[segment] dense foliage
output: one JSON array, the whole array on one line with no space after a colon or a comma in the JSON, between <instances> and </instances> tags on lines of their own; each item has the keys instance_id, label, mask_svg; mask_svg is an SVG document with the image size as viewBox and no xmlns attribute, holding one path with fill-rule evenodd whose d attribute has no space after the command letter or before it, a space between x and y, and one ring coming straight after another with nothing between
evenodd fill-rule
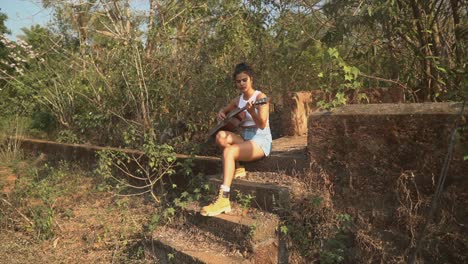
<instances>
[{"instance_id":1,"label":"dense foliage","mask_svg":"<svg viewBox=\"0 0 468 264\"><path fill-rule=\"evenodd\" d=\"M331 94L332 106L345 103L344 92L379 87L397 87L405 89L408 100L416 102L429 101L460 100L466 93L466 50L468 34L467 4L465 0L412 0L408 1L390 0L380 1L332 0L327 1L305 0L272 1L268 0L188 1L157 0L140 1L136 9L135 1L123 0L103 1L89 0L69 1L43 0L43 6L53 10L54 18L46 28L38 25L23 29L23 34L15 42L7 38L8 29L4 27L5 15L0 14L0 115L4 118L18 115L30 118L29 131L34 136L47 137L67 142L134 147L141 146L145 134L175 145L177 150L184 151L193 148L189 142L199 142L203 131L207 130L214 121L214 112L234 96L231 72L235 64L242 61L250 62L257 71L255 82L256 87L270 94L279 95L286 91L321 89Z\"/></svg>"}]
</instances>

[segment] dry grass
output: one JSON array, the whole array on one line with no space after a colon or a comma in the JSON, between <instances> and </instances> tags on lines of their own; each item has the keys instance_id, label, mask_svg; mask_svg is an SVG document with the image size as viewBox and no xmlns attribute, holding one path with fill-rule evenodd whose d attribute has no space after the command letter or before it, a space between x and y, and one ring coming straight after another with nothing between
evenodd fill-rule
<instances>
[{"instance_id":1,"label":"dry grass","mask_svg":"<svg viewBox=\"0 0 468 264\"><path fill-rule=\"evenodd\" d=\"M285 223L288 227L289 235L290 260L294 263L407 263L409 255L421 235L421 228L426 220L432 197L429 187L417 182L411 171L405 171L401 174L392 190L394 205L386 201L385 208L378 208L368 207L373 203L363 203L361 197L379 197L379 193L371 193L373 189L365 189L338 195L335 192L332 178L317 166L300 178L306 191L300 195L293 198L291 212L286 218ZM466 231L462 212L466 203L462 198L467 196L459 191L458 186L451 185L444 191L435 217L430 223L424 238L421 250L416 263L464 263L468 261ZM352 221L342 221L348 216L352 217Z\"/></svg>"},{"instance_id":2,"label":"dry grass","mask_svg":"<svg viewBox=\"0 0 468 264\"><path fill-rule=\"evenodd\" d=\"M145 235L144 226L148 223L148 219L155 211L154 205L146 201L144 197L116 197L106 190L97 191L97 186L102 186L103 182L76 168L54 167L49 167L17 169L10 169L3 166L0 174L0 178L4 178L15 170L17 178L14 189L0 193L0 219L0 238L3 244L0 248L1 263L151 263L151 258L147 257L140 243Z\"/></svg>"},{"instance_id":3,"label":"dry grass","mask_svg":"<svg viewBox=\"0 0 468 264\"><path fill-rule=\"evenodd\" d=\"M304 189L299 192L293 192L292 199L291 209L285 220L285 224L288 229L288 245L290 257L290 263L337 263L346 261L346 250L349 240L348 234L349 228L346 214L341 214L336 210L332 200L333 191L333 187L329 177L324 171L318 169L318 173L314 173L310 171L301 177L296 179Z\"/></svg>"},{"instance_id":4,"label":"dry grass","mask_svg":"<svg viewBox=\"0 0 468 264\"><path fill-rule=\"evenodd\" d=\"M445 191L442 200L439 204L435 218L431 220L427 219L432 196L421 192L422 186L416 182L413 173L405 170L400 176L396 184L395 194L397 203L394 208L392 219L385 227L376 226L372 223L387 220L389 216L382 216L382 219L371 219L363 217L357 217L355 224L354 237L357 253L357 258L360 263L407 263L409 255L413 252L417 242L421 237L422 227L425 221L429 221L417 259L415 263L465 263L468 259L466 252L468 242L464 236L463 225L457 222L455 216L456 206L461 204L457 199L460 195L454 186Z\"/></svg>"},{"instance_id":5,"label":"dry grass","mask_svg":"<svg viewBox=\"0 0 468 264\"><path fill-rule=\"evenodd\" d=\"M397 209L397 218L399 226L405 230L406 232L410 234L410 247L416 246L417 232L417 228L424 223L423 211L422 209L428 207L428 203L427 197L425 197L421 194L415 181L415 175L411 172L403 172L397 181L397 189L396 194L399 205Z\"/></svg>"},{"instance_id":6,"label":"dry grass","mask_svg":"<svg viewBox=\"0 0 468 264\"><path fill-rule=\"evenodd\" d=\"M11 122L4 121L0 123L1 126L3 126L0 130L0 160L4 163L10 163L14 161L19 160L22 156L20 148L20 141L15 139L23 135L24 130L24 126L18 117L13 121Z\"/></svg>"}]
</instances>

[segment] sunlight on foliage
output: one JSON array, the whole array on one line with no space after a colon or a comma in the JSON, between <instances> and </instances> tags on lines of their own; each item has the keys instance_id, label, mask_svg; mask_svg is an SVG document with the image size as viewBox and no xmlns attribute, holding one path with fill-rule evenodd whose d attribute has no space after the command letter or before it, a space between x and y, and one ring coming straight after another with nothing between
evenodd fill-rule
<instances>
[{"instance_id":1,"label":"sunlight on foliage","mask_svg":"<svg viewBox=\"0 0 468 264\"><path fill-rule=\"evenodd\" d=\"M150 137L146 137L147 141L143 146L143 152L131 153L126 153L122 151L112 150L104 150L99 152L99 167L97 170L98 174L103 176L106 179L110 180L110 184L114 186L116 192L120 195L128 196L139 195L149 193L158 204L161 200L160 195L164 195L164 182L167 182L168 178L175 173L176 155L171 146L165 145L156 145Z\"/></svg>"}]
</instances>

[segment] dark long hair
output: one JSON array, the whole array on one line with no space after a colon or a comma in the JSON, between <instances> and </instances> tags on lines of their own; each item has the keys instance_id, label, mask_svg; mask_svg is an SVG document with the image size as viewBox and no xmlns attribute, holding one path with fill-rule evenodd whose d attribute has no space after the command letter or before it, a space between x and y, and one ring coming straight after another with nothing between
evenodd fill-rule
<instances>
[{"instance_id":1,"label":"dark long hair","mask_svg":"<svg viewBox=\"0 0 468 264\"><path fill-rule=\"evenodd\" d=\"M253 70L249 65L244 62L243 62L236 65L235 68L233 75L233 79L235 80L236 76L239 74L244 72L245 73L252 79L254 74Z\"/></svg>"}]
</instances>

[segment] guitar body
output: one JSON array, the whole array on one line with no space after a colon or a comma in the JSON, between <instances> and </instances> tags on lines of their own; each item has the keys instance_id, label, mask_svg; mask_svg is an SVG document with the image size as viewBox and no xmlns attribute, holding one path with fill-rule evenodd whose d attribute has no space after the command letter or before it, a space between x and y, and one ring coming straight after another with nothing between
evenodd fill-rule
<instances>
[{"instance_id":1,"label":"guitar body","mask_svg":"<svg viewBox=\"0 0 468 264\"><path fill-rule=\"evenodd\" d=\"M233 132L235 132L245 117L245 112L242 112L242 110L238 108L228 113L228 114L224 120L219 123L216 127L212 129L208 132L208 136L211 137L216 135L216 133L222 130Z\"/></svg>"},{"instance_id":2,"label":"guitar body","mask_svg":"<svg viewBox=\"0 0 468 264\"><path fill-rule=\"evenodd\" d=\"M236 131L240 124L241 124L245 117L245 112L240 112L240 113L226 120L226 124L219 130L231 131L232 132ZM237 109L233 111L238 111L238 109ZM229 117L229 114L228 115Z\"/></svg>"},{"instance_id":3,"label":"guitar body","mask_svg":"<svg viewBox=\"0 0 468 264\"><path fill-rule=\"evenodd\" d=\"M244 119L246 115L247 114L243 111L247 108L245 107L241 108L237 108L233 110L227 114L225 119L222 121L215 127L208 132L208 137L212 137L216 135L218 131L223 130L229 131L233 132L237 130L237 129ZM254 105L258 105L265 104L268 102L268 98L264 98L260 99L255 102Z\"/></svg>"}]
</instances>

